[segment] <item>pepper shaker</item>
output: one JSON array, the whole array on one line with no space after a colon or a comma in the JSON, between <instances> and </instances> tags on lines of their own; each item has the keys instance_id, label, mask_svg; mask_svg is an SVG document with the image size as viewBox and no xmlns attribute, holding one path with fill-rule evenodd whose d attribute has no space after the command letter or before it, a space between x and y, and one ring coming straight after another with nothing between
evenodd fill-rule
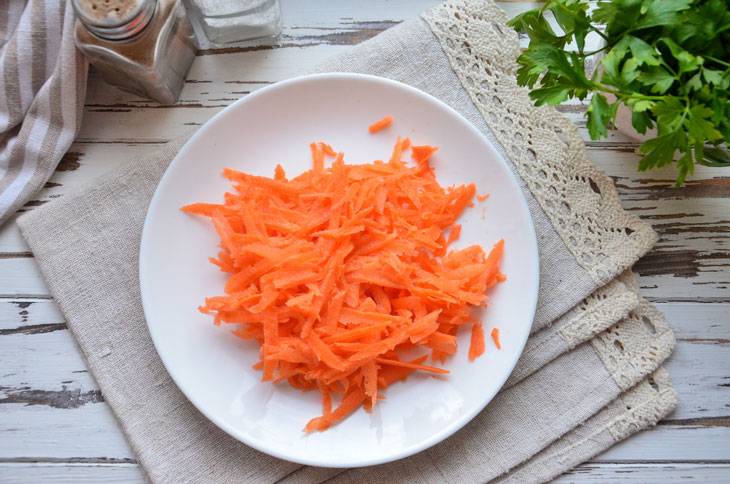
<instances>
[{"instance_id":1,"label":"pepper shaker","mask_svg":"<svg viewBox=\"0 0 730 484\"><path fill-rule=\"evenodd\" d=\"M77 46L107 83L142 96L150 98L164 104L171 104L176 102L197 49L193 30L180 0L72 0L77 16L75 40Z\"/></svg>"}]
</instances>

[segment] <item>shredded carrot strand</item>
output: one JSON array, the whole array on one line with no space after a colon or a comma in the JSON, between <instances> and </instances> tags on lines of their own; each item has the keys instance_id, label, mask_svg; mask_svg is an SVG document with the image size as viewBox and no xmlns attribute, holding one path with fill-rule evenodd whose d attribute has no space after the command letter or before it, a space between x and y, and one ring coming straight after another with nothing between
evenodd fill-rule
<instances>
[{"instance_id":1,"label":"shredded carrot strand","mask_svg":"<svg viewBox=\"0 0 730 484\"><path fill-rule=\"evenodd\" d=\"M471 335L471 342L468 357L471 362L484 353L485 349L484 331L481 323L477 323L472 326Z\"/></svg>"},{"instance_id":2,"label":"shredded carrot strand","mask_svg":"<svg viewBox=\"0 0 730 484\"><path fill-rule=\"evenodd\" d=\"M442 374L448 374L451 372L444 369L431 366L404 362L397 360L393 360L382 358L376 358L376 362L383 364L403 367L406 368L416 369Z\"/></svg>"},{"instance_id":3,"label":"shredded carrot strand","mask_svg":"<svg viewBox=\"0 0 730 484\"><path fill-rule=\"evenodd\" d=\"M499 330L498 328L494 328L491 333L491 336L498 350L501 350L501 346L499 338Z\"/></svg>"},{"instance_id":4,"label":"shredded carrot strand","mask_svg":"<svg viewBox=\"0 0 730 484\"><path fill-rule=\"evenodd\" d=\"M394 117L390 116L386 116L386 117L372 124L368 127L369 133L373 134L383 129L392 123Z\"/></svg>"}]
</instances>

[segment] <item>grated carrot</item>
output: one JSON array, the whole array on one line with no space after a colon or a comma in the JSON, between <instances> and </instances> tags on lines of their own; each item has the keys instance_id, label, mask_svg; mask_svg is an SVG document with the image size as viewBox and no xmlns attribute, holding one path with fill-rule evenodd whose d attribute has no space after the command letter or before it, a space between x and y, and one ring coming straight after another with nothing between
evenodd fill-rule
<instances>
[{"instance_id":1,"label":"grated carrot","mask_svg":"<svg viewBox=\"0 0 730 484\"><path fill-rule=\"evenodd\" d=\"M384 396L382 392L391 384L405 380L413 371L448 374L448 370L423 364L428 355L405 361L403 352L413 349L430 352L432 360L443 362L457 351L457 334L460 328L471 326L470 361L485 352L483 327L468 313L471 307L487 305L487 289L506 279L498 269L505 243L499 240L487 255L479 245L456 250L448 248L460 236L461 226L455 223L477 192L473 184L441 188L428 161L438 147L417 146L399 136L389 160L359 165L346 165L343 155L324 142L311 143L312 169L292 179L277 165L273 178L254 176L226 168L223 174L233 183L234 193L226 193L222 204L196 203L181 208L187 213L209 217L221 240L219 254L209 260L229 276L222 295L206 298L199 311L212 316L216 325L232 323L234 336L260 344L260 360L253 368L262 371L262 381L284 382L304 391L317 389L322 395L323 414L306 423L305 432L324 431L362 407L369 412ZM369 127L372 133L388 125L393 119L388 117ZM410 150L415 166L402 161L404 151ZM492 338L499 349L498 329L492 330ZM325 166L325 157L334 157L330 167ZM334 407L333 396L341 401Z\"/></svg>"},{"instance_id":2,"label":"grated carrot","mask_svg":"<svg viewBox=\"0 0 730 484\"><path fill-rule=\"evenodd\" d=\"M498 350L501 350L501 346L499 338L499 330L498 328L494 328L491 333L491 336Z\"/></svg>"},{"instance_id":3,"label":"grated carrot","mask_svg":"<svg viewBox=\"0 0 730 484\"><path fill-rule=\"evenodd\" d=\"M479 356L484 353L485 349L485 344L483 326L479 323L477 323L472 326L471 333L471 341L468 356L470 361L475 360Z\"/></svg>"},{"instance_id":4,"label":"grated carrot","mask_svg":"<svg viewBox=\"0 0 730 484\"><path fill-rule=\"evenodd\" d=\"M393 120L393 116L386 116L386 117L372 124L368 127L369 133L373 134L381 130L390 125Z\"/></svg>"}]
</instances>

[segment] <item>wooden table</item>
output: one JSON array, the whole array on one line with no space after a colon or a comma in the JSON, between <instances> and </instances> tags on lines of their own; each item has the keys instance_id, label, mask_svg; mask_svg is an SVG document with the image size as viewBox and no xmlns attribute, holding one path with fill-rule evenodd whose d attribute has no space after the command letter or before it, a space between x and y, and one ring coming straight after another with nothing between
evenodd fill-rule
<instances>
[{"instance_id":1,"label":"wooden table","mask_svg":"<svg viewBox=\"0 0 730 484\"><path fill-rule=\"evenodd\" d=\"M651 224L661 237L655 248L634 266L643 294L664 312L676 333L678 347L666 364L682 400L678 409L655 428L636 435L559 478L557 482L670 482L692 479L703 482L730 483L730 170L699 168L682 189L671 188L675 174L671 169L637 174L636 142L614 132L607 140L590 141L584 126L585 105L576 104L559 107L580 128L586 140L589 159L614 178L623 206ZM49 479L67 482L141 482L143 478L134 456L79 353L27 247L13 220L0 227L0 482L42 482ZM77 140L41 193L24 207L24 212L60 197L128 160L140 157L192 126L199 125L233 101L268 84L300 74L325 59L371 37L437 3L433 0L310 1L283 1L285 30L276 45L202 50L196 58L177 106L160 106L106 86L92 71L90 75L83 125ZM510 16L537 4L525 2L500 3Z\"/></svg>"}]
</instances>

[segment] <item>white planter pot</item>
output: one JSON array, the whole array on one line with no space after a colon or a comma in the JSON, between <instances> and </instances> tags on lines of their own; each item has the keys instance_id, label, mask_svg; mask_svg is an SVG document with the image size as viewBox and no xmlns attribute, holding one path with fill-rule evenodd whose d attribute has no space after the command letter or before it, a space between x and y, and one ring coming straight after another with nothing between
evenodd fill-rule
<instances>
[{"instance_id":1,"label":"white planter pot","mask_svg":"<svg viewBox=\"0 0 730 484\"><path fill-rule=\"evenodd\" d=\"M638 141L644 142L649 139L656 137L657 133L657 129L655 128L649 129L643 134L638 133L632 126L632 110L624 104L622 103L617 110L614 126L618 131ZM609 104L613 103L616 99L616 97L607 93L605 95Z\"/></svg>"},{"instance_id":2,"label":"white planter pot","mask_svg":"<svg viewBox=\"0 0 730 484\"><path fill-rule=\"evenodd\" d=\"M633 128L631 119L632 117L632 110L624 104L621 104L617 111L616 119L614 124L616 129L620 132L636 140L643 142L649 139L656 137L657 133L657 129L655 128L647 129L645 133L641 134Z\"/></svg>"}]
</instances>

